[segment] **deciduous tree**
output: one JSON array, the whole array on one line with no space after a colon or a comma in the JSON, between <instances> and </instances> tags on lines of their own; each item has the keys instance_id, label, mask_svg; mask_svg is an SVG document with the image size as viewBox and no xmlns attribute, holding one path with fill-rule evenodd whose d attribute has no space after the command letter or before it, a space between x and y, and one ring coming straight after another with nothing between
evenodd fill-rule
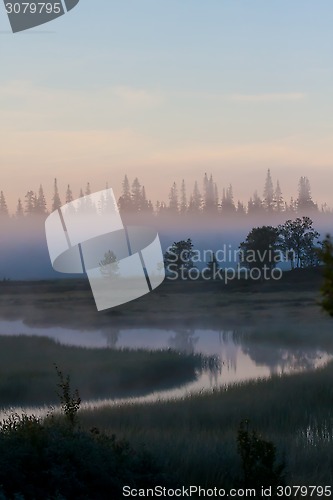
<instances>
[{"instance_id":1,"label":"deciduous tree","mask_svg":"<svg viewBox=\"0 0 333 500\"><path fill-rule=\"evenodd\" d=\"M318 260L315 240L319 239L319 233L313 229L313 221L308 217L305 216L294 220L287 220L284 224L279 226L278 228L280 235L280 247L286 259L290 261L291 269L316 265L318 264Z\"/></svg>"},{"instance_id":2,"label":"deciduous tree","mask_svg":"<svg viewBox=\"0 0 333 500\"><path fill-rule=\"evenodd\" d=\"M254 228L249 232L245 241L240 244L240 262L247 267L251 269L255 268L262 269L266 268L270 269L274 268L279 260L278 249L279 233L278 229L271 226L264 226L260 227Z\"/></svg>"}]
</instances>

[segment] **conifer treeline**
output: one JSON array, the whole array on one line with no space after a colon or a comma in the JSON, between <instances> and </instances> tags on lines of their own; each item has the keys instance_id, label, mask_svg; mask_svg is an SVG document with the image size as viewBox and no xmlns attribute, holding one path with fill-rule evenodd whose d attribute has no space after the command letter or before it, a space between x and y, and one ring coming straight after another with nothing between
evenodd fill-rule
<instances>
[{"instance_id":1,"label":"conifer treeline","mask_svg":"<svg viewBox=\"0 0 333 500\"><path fill-rule=\"evenodd\" d=\"M155 215L188 215L208 214L239 215L243 216L280 213L284 212L290 214L319 211L332 213L326 204L319 209L317 204L312 200L310 181L305 175L300 178L298 186L298 194L296 198L290 198L289 203L285 200L278 180L274 186L270 170L268 169L261 197L256 190L246 204L239 200L235 202L231 185L223 189L221 196L212 175L205 174L201 191L196 180L190 194L188 194L185 180L182 181L179 189L175 181L170 188L168 202L156 201L155 207L151 200L147 198L145 188L136 177L131 184L126 174L122 184L122 193L118 201L119 211L124 214L130 214L143 213ZM69 184L63 197L59 194L57 179L54 179L53 194L49 207L46 201L42 185L41 184L37 192L29 190L23 200L19 198L14 216L19 218L24 216L41 215L45 216L61 207L65 203L70 203L75 198ZM10 217L4 193L0 190L0 215ZM90 184L87 183L85 190L80 190L78 197L91 194Z\"/></svg>"}]
</instances>

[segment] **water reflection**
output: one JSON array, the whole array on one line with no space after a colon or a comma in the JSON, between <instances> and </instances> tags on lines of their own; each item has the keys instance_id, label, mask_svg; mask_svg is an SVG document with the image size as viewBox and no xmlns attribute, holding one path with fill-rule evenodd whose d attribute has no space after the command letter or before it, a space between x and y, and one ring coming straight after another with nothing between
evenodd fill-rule
<instances>
[{"instance_id":1,"label":"water reflection","mask_svg":"<svg viewBox=\"0 0 333 500\"><path fill-rule=\"evenodd\" d=\"M193 354L195 351L195 347L198 342L199 338L195 333L195 331L190 329L178 329L174 331L173 336L169 337L168 342L168 346L172 349L189 354Z\"/></svg>"},{"instance_id":2,"label":"water reflection","mask_svg":"<svg viewBox=\"0 0 333 500\"><path fill-rule=\"evenodd\" d=\"M22 321L1 321L0 322L0 335L29 335L49 337L62 344L89 348L118 349L126 348L135 349L140 348L153 350L166 349L170 348L187 354L200 353L211 357L209 363L204 366L196 381L186 389L206 389L239 382L246 380L268 377L274 374L280 374L313 369L320 367L333 357L333 353L316 348L280 345L252 341L243 331L235 330L207 330L188 328L176 328L169 330L155 328L133 329L127 329L111 326L107 329L92 331L86 331L57 327L32 327L27 325Z\"/></svg>"},{"instance_id":3,"label":"water reflection","mask_svg":"<svg viewBox=\"0 0 333 500\"><path fill-rule=\"evenodd\" d=\"M104 334L106 338L106 346L109 348L115 348L117 347L117 343L119 339L120 334L120 330L116 328L110 328L110 330L105 331Z\"/></svg>"},{"instance_id":4,"label":"water reflection","mask_svg":"<svg viewBox=\"0 0 333 500\"><path fill-rule=\"evenodd\" d=\"M242 347L244 353L248 355L257 365L268 366L271 374L279 374L288 373L291 371L304 371L313 369L322 364L321 362L322 358L326 359L325 354L318 350L314 350L298 348L289 349L291 348L275 347L273 350L272 346L266 345L248 345L245 341Z\"/></svg>"}]
</instances>

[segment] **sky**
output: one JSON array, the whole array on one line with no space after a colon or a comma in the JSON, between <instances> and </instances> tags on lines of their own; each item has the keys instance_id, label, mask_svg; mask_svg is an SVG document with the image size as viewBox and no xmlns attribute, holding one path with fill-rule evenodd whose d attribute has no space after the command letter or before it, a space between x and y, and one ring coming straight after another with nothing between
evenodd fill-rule
<instances>
[{"instance_id":1,"label":"sky","mask_svg":"<svg viewBox=\"0 0 333 500\"><path fill-rule=\"evenodd\" d=\"M195 178L201 181L205 172L212 173L220 189L232 183L236 199L247 200L256 188L262 192L267 168L271 169L273 180L279 179L286 200L297 193L298 178L302 175L309 176L314 200L333 206L333 30L333 0L135 0L134 0L82 0L72 11L54 21L29 31L12 35L4 7L0 4L0 189L4 191L11 212L29 189L36 190L42 182L47 197L51 195L54 177L57 177L61 195L69 182L75 195L89 181L94 192L104 188L106 181L120 195L122 180L126 172L132 181L137 175L151 199L167 199L171 184L186 179L188 191L192 190Z\"/></svg>"}]
</instances>

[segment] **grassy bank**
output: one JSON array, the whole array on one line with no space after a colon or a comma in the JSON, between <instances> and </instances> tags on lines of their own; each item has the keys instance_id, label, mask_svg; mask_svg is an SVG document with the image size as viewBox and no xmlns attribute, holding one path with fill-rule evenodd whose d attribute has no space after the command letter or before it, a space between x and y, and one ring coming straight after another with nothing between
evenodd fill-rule
<instances>
[{"instance_id":1,"label":"grassy bank","mask_svg":"<svg viewBox=\"0 0 333 500\"><path fill-rule=\"evenodd\" d=\"M97 349L90 349L62 346L47 338L25 337L10 337L0 336L0 406L55 404L58 400L56 392L49 389L56 386L57 379L54 364L58 365L64 372L70 374L73 387L79 387L82 399L124 397L142 395L158 390L170 388L194 380L196 376L196 371L201 367L202 359L200 355L179 354L173 351L160 351Z\"/></svg>"},{"instance_id":2,"label":"grassy bank","mask_svg":"<svg viewBox=\"0 0 333 500\"><path fill-rule=\"evenodd\" d=\"M285 273L281 281L260 283L243 280L231 282L227 285L222 282L189 281L179 282L166 281L151 293L129 303L98 313L87 280L66 280L35 282L0 282L0 317L11 319L24 319L26 323L32 326L41 326L56 325L76 328L143 327L176 327L228 328L259 325L264 321L274 324L282 321L290 326L306 326L310 322L320 326L320 331L328 331L331 327L330 320L322 312L319 305L319 290L322 279L320 270L297 270Z\"/></svg>"},{"instance_id":3,"label":"grassy bank","mask_svg":"<svg viewBox=\"0 0 333 500\"><path fill-rule=\"evenodd\" d=\"M82 411L81 420L86 427L95 425L107 431L129 439L132 443L139 446L143 444L158 457L166 470L177 470L186 483L209 485L224 485L232 482L240 473L240 463L236 448L235 437L240 420L247 418L251 421L252 426L277 445L281 457L286 459L287 467L287 482L292 485L303 484L325 485L333 483L333 388L332 384L333 372L333 362L317 372L300 374L286 377L274 377L268 380L243 384L209 394L189 397L181 401L163 402L144 405L131 405L92 411Z\"/></svg>"},{"instance_id":4,"label":"grassy bank","mask_svg":"<svg viewBox=\"0 0 333 500\"><path fill-rule=\"evenodd\" d=\"M285 458L287 466L287 482L291 485L329 485L333 483L333 387L333 363L318 371L248 383L182 400L141 405L129 405L80 412L82 425L87 429L95 427L128 439L136 449L144 447L156 457L164 470L171 474L176 471L183 483L226 487L233 484L240 473L240 460L237 453L236 436L240 421L247 418L262 437L276 444L280 458ZM246 334L246 344L249 349L252 342L281 346L317 347L333 352L332 321L321 312L319 301L320 274L314 270L309 273L287 274L280 283L238 283L223 287L220 283L165 283L151 294L118 308L97 313L89 288L84 281L15 284L10 282L0 286L0 316L13 319L22 318L31 326L61 325L76 328L114 328L171 327L232 329ZM165 352L150 353L61 347L50 340L31 338L8 338L0 338L0 396L9 404L55 403L57 399L55 392L56 375L51 365L56 362L64 373L70 373L73 387L78 387L83 398L134 395L186 382L194 378L196 369L201 363L200 358Z\"/></svg>"}]
</instances>

